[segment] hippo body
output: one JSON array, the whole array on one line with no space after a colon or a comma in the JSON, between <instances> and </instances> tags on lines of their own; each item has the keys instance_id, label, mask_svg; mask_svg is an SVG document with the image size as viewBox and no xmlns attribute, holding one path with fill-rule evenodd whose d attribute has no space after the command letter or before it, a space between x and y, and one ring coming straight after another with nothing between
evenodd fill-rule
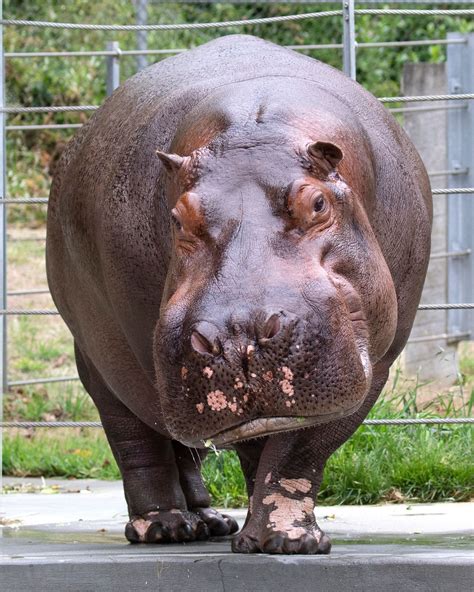
<instances>
[{"instance_id":1,"label":"hippo body","mask_svg":"<svg viewBox=\"0 0 474 592\"><path fill-rule=\"evenodd\" d=\"M385 385L389 368L407 341L420 297L429 256L431 217L431 191L425 169L413 145L386 109L359 85L323 63L251 36L226 36L145 69L118 88L70 143L55 170L48 211L47 272L53 299L73 335L79 376L96 404L122 475L130 516L125 533L131 542L189 541L236 532L236 522L212 509L200 475L200 463L210 443L237 450L247 483L250 509L243 529L232 541L236 552L329 553L330 541L314 522L314 504L326 460L360 425Z\"/></svg>"}]
</instances>

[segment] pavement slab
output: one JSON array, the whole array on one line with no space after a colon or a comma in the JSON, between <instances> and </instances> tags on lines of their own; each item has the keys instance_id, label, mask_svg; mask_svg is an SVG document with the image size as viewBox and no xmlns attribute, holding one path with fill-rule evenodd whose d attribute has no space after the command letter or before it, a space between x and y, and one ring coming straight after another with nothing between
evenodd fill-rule
<instances>
[{"instance_id":1,"label":"pavement slab","mask_svg":"<svg viewBox=\"0 0 474 592\"><path fill-rule=\"evenodd\" d=\"M232 554L229 537L203 542L178 545L129 545L122 533L127 516L121 483L89 480L49 480L4 478L3 484L8 493L2 496L0 510L2 529L0 568L0 592L41 591L89 592L144 590L210 592L248 592L273 591L278 588L290 590L345 592L399 591L429 592L474 592L474 503L415 504L391 504L376 506L321 506L316 509L317 522L332 537L333 547L330 556L281 556ZM246 510L227 510L242 526Z\"/></svg>"}]
</instances>

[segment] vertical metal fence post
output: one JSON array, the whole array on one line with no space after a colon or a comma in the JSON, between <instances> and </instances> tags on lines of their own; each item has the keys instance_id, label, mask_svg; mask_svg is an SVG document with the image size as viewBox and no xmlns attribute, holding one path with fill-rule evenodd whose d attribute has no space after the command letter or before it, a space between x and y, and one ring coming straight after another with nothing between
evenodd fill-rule
<instances>
[{"instance_id":1,"label":"vertical metal fence post","mask_svg":"<svg viewBox=\"0 0 474 592\"><path fill-rule=\"evenodd\" d=\"M0 111L0 195L3 200L6 196L6 179L5 168L6 164L5 121L5 114L3 110L5 103L5 81L4 58L3 33L3 25L0 25L0 107L3 111ZM7 291L6 273L7 267L6 224L6 206L3 202L0 206L0 309L6 309ZM7 318L5 314L0 317L0 421L3 421L3 394L7 389ZM0 427L0 487L2 483L2 441L3 437L2 430ZM3 18L3 2L0 0L0 18Z\"/></svg>"},{"instance_id":2,"label":"vertical metal fence post","mask_svg":"<svg viewBox=\"0 0 474 592\"><path fill-rule=\"evenodd\" d=\"M118 42L108 42L106 48L107 51L114 51L116 55L108 55L106 59L107 74L106 85L107 92L107 96L110 96L113 92L120 84L120 48Z\"/></svg>"},{"instance_id":3,"label":"vertical metal fence post","mask_svg":"<svg viewBox=\"0 0 474 592\"><path fill-rule=\"evenodd\" d=\"M136 21L138 25L147 25L147 16L148 0L136 0ZM142 51L147 49L147 30L139 30L136 35L137 43L137 49ZM147 59L146 55L137 55L137 71L144 69L147 65Z\"/></svg>"},{"instance_id":4,"label":"vertical metal fence post","mask_svg":"<svg viewBox=\"0 0 474 592\"><path fill-rule=\"evenodd\" d=\"M474 232L472 226L474 218L474 198L469 195L457 195L448 196L448 251L471 250L470 256L450 258L448 264L448 303L464 302L472 302L474 298ZM465 107L448 110L448 170L458 170L463 173L449 176L449 187L474 187L474 100L467 100ZM449 44L447 51L447 68L448 92L454 94L474 92L474 33L464 35L459 33L448 33L448 39L466 39L466 44ZM470 339L474 340L474 310L448 310L448 333L470 332Z\"/></svg>"},{"instance_id":5,"label":"vertical metal fence post","mask_svg":"<svg viewBox=\"0 0 474 592\"><path fill-rule=\"evenodd\" d=\"M356 50L355 27L354 4L354 0L343 0L343 70L345 74L356 80Z\"/></svg>"}]
</instances>

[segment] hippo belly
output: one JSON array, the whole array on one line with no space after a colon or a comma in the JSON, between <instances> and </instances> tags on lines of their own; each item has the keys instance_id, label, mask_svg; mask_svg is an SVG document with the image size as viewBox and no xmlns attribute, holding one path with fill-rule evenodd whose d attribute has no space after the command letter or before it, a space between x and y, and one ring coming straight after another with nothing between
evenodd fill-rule
<instances>
[{"instance_id":1,"label":"hippo belly","mask_svg":"<svg viewBox=\"0 0 474 592\"><path fill-rule=\"evenodd\" d=\"M187 542L236 532L233 519L212 509L199 467L210 445L235 448L241 461L249 497L249 512L243 530L232 539L235 552L328 553L331 542L316 524L313 511L325 461L360 425L382 390L391 365L406 343L419 301L429 256L432 194L424 166L409 139L384 107L359 85L325 64L251 36L226 36L145 69L118 88L67 146L55 171L48 209L47 254L48 281L55 303L73 335L79 376L98 408L105 431L121 471L130 517L124 534L133 543Z\"/></svg>"}]
</instances>

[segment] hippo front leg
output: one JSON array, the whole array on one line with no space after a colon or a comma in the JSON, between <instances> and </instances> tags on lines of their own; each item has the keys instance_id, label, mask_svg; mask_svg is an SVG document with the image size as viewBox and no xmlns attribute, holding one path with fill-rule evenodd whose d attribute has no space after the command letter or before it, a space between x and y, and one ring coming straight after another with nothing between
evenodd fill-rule
<instances>
[{"instance_id":1,"label":"hippo front leg","mask_svg":"<svg viewBox=\"0 0 474 592\"><path fill-rule=\"evenodd\" d=\"M370 392L360 409L351 416L315 427L269 437L259 459L252 490L249 511L244 528L232 541L233 552L248 553L261 552L275 554L328 554L331 548L330 538L318 527L314 513L315 501L323 476L324 467L328 457L351 436L362 422L378 397L388 377L388 367L375 368ZM242 464L245 473L247 467Z\"/></svg>"},{"instance_id":2,"label":"hippo front leg","mask_svg":"<svg viewBox=\"0 0 474 592\"><path fill-rule=\"evenodd\" d=\"M269 438L262 454L255 480L248 517L244 528L233 540L232 547L234 552L247 553L263 552L265 553L304 554L329 553L331 546L329 538L321 531L316 522L314 514L315 500L322 477L324 463L314 446L314 429L278 435Z\"/></svg>"}]
</instances>

